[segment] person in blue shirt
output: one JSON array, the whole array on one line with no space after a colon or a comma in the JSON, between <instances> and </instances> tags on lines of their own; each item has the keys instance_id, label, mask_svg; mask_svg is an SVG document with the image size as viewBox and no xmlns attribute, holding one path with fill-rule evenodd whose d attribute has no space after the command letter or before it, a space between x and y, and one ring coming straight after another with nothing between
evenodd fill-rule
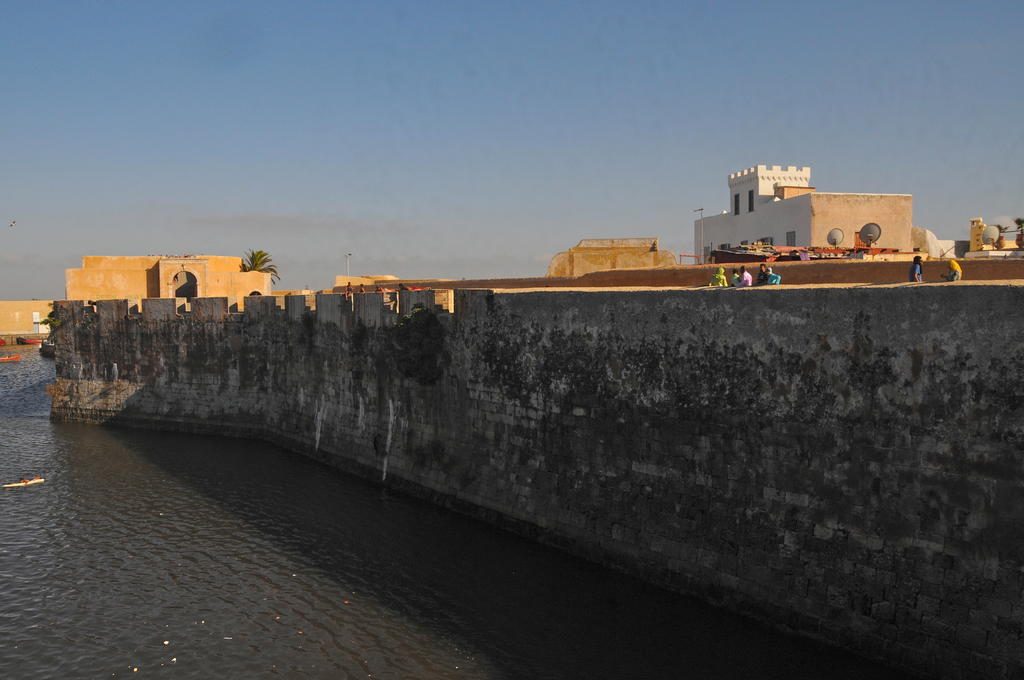
<instances>
[{"instance_id":1,"label":"person in blue shirt","mask_svg":"<svg viewBox=\"0 0 1024 680\"><path fill-rule=\"evenodd\" d=\"M922 265L922 260L921 256L915 256L909 271L909 282L923 282Z\"/></svg>"}]
</instances>

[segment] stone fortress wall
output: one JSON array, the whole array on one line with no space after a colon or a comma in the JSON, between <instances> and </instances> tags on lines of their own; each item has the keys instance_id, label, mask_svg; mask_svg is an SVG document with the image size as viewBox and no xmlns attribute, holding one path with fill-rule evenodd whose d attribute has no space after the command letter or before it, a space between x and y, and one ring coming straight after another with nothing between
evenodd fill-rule
<instances>
[{"instance_id":1,"label":"stone fortress wall","mask_svg":"<svg viewBox=\"0 0 1024 680\"><path fill-rule=\"evenodd\" d=\"M1019 325L1024 286L941 286L493 294L489 291L456 290L453 315L437 307L431 291L403 291L395 311L378 294L317 296L259 300L232 314L225 299L194 299L188 314L177 313L174 300L145 300L136 312L125 301L61 302L53 419L263 438L662 585L933 678L1009 678L1024 675L1024 344ZM403 316L420 304L431 310Z\"/></svg>"}]
</instances>

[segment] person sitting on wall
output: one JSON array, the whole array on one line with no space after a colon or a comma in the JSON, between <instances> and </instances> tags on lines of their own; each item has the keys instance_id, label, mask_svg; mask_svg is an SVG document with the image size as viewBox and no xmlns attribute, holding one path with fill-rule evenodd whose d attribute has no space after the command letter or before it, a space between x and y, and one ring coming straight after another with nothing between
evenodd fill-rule
<instances>
[{"instance_id":1,"label":"person sitting on wall","mask_svg":"<svg viewBox=\"0 0 1024 680\"><path fill-rule=\"evenodd\" d=\"M772 267L767 267L767 285L781 285L782 276L774 272Z\"/></svg>"},{"instance_id":2,"label":"person sitting on wall","mask_svg":"<svg viewBox=\"0 0 1024 680\"><path fill-rule=\"evenodd\" d=\"M962 269L958 262L954 259L949 260L949 270L947 275L945 278L949 281L955 281L962 280L963 274Z\"/></svg>"},{"instance_id":3,"label":"person sitting on wall","mask_svg":"<svg viewBox=\"0 0 1024 680\"><path fill-rule=\"evenodd\" d=\"M769 281L768 280L769 269L765 263L761 263L759 267L759 272L757 278L756 285L760 286L763 285L768 285Z\"/></svg>"},{"instance_id":4,"label":"person sitting on wall","mask_svg":"<svg viewBox=\"0 0 1024 680\"><path fill-rule=\"evenodd\" d=\"M728 283L726 279L724 267L718 267L708 284L708 286L721 287L728 287Z\"/></svg>"},{"instance_id":5,"label":"person sitting on wall","mask_svg":"<svg viewBox=\"0 0 1024 680\"><path fill-rule=\"evenodd\" d=\"M741 285L740 281L740 277L737 269L733 268L731 272L731 285L734 287L738 287Z\"/></svg>"},{"instance_id":6,"label":"person sitting on wall","mask_svg":"<svg viewBox=\"0 0 1024 680\"><path fill-rule=\"evenodd\" d=\"M910 282L923 282L922 263L922 259L920 255L913 257L913 261L910 267L908 276Z\"/></svg>"},{"instance_id":7,"label":"person sitting on wall","mask_svg":"<svg viewBox=\"0 0 1024 680\"><path fill-rule=\"evenodd\" d=\"M739 272L739 282L737 283L737 287L751 287L753 284L753 278L750 272L746 268L745 266L741 266Z\"/></svg>"},{"instance_id":8,"label":"person sitting on wall","mask_svg":"<svg viewBox=\"0 0 1024 680\"><path fill-rule=\"evenodd\" d=\"M359 287L359 293L366 293L364 284L360 284Z\"/></svg>"}]
</instances>

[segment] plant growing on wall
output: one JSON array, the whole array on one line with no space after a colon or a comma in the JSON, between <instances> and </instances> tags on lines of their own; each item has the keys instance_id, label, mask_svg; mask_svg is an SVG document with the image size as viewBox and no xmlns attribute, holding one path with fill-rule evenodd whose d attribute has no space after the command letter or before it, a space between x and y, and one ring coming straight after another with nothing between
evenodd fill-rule
<instances>
[{"instance_id":1,"label":"plant growing on wall","mask_svg":"<svg viewBox=\"0 0 1024 680\"><path fill-rule=\"evenodd\" d=\"M61 326L62 320L57 315L57 311L51 302L50 306L51 308L46 318L43 319L39 322L43 325L46 325L50 327L51 331Z\"/></svg>"},{"instance_id":2,"label":"plant growing on wall","mask_svg":"<svg viewBox=\"0 0 1024 680\"><path fill-rule=\"evenodd\" d=\"M267 251L259 250L250 250L244 255L240 270L244 272L252 271L271 274L272 279L275 283L280 279L276 265L272 264L272 259Z\"/></svg>"},{"instance_id":3,"label":"plant growing on wall","mask_svg":"<svg viewBox=\"0 0 1024 680\"><path fill-rule=\"evenodd\" d=\"M391 339L394 350L392 356L399 370L405 377L413 379L423 385L433 384L439 379L450 362L450 358L445 346L445 330L434 313L418 307L412 313L401 318L396 326L391 329Z\"/></svg>"}]
</instances>

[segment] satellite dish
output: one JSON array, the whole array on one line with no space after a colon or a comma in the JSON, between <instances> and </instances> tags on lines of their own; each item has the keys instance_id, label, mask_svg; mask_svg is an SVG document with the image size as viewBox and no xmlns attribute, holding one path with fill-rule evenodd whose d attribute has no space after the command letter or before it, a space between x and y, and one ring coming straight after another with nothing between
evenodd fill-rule
<instances>
[{"instance_id":1,"label":"satellite dish","mask_svg":"<svg viewBox=\"0 0 1024 680\"><path fill-rule=\"evenodd\" d=\"M998 226L994 225L987 225L982 232L982 242L986 245L991 245L1000 237L1000 230Z\"/></svg>"},{"instance_id":2,"label":"satellite dish","mask_svg":"<svg viewBox=\"0 0 1024 680\"><path fill-rule=\"evenodd\" d=\"M881 235L881 229L877 223L867 223L860 229L859 236L862 242L869 247L879 239Z\"/></svg>"},{"instance_id":3,"label":"satellite dish","mask_svg":"<svg viewBox=\"0 0 1024 680\"><path fill-rule=\"evenodd\" d=\"M844 236L844 232L838 228L833 228L827 235L827 240L829 244L835 247L839 245L843 240Z\"/></svg>"}]
</instances>

